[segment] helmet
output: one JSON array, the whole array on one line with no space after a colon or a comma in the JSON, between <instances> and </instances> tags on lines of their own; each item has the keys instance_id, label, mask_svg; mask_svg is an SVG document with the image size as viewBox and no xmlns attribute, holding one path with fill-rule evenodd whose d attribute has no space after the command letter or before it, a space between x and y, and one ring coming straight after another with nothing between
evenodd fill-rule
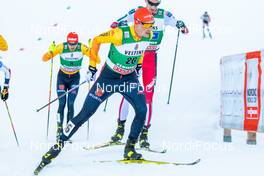
<instances>
[{"instance_id":1,"label":"helmet","mask_svg":"<svg viewBox=\"0 0 264 176\"><path fill-rule=\"evenodd\" d=\"M74 32L70 32L67 36L67 42L71 44L75 44L78 43L78 34Z\"/></svg>"},{"instance_id":2,"label":"helmet","mask_svg":"<svg viewBox=\"0 0 264 176\"><path fill-rule=\"evenodd\" d=\"M141 8L137 9L134 15L134 18L135 24L144 23L153 23L154 21L154 17L151 12L148 8L142 7L144 8Z\"/></svg>"}]
</instances>

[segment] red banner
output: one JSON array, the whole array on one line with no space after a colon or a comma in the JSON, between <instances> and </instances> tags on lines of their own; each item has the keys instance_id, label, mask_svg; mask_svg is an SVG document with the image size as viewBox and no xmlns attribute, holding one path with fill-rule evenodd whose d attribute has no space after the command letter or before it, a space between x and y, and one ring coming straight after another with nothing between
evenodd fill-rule
<instances>
[{"instance_id":1,"label":"red banner","mask_svg":"<svg viewBox=\"0 0 264 176\"><path fill-rule=\"evenodd\" d=\"M257 131L258 129L258 125L261 114L260 115L261 105L261 80L262 76L261 61L261 54L260 50L255 52L251 52L246 54L245 72L244 91L244 130L249 131Z\"/></svg>"}]
</instances>

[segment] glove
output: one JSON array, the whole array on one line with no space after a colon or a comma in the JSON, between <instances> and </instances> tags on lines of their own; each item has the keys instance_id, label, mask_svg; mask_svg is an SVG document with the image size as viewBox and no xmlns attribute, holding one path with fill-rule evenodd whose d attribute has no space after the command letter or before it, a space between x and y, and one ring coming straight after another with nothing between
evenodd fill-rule
<instances>
[{"instance_id":1,"label":"glove","mask_svg":"<svg viewBox=\"0 0 264 176\"><path fill-rule=\"evenodd\" d=\"M3 90L1 92L1 98L4 102L5 101L7 100L9 95L8 91L8 87L4 86Z\"/></svg>"},{"instance_id":2,"label":"glove","mask_svg":"<svg viewBox=\"0 0 264 176\"><path fill-rule=\"evenodd\" d=\"M113 22L110 27L113 29L118 27L118 22Z\"/></svg>"},{"instance_id":3,"label":"glove","mask_svg":"<svg viewBox=\"0 0 264 176\"><path fill-rule=\"evenodd\" d=\"M53 42L49 47L49 52L53 53L55 51L56 47L55 41L53 41Z\"/></svg>"},{"instance_id":4,"label":"glove","mask_svg":"<svg viewBox=\"0 0 264 176\"><path fill-rule=\"evenodd\" d=\"M140 77L142 74L142 64L138 64L135 70L138 77Z\"/></svg>"},{"instance_id":5,"label":"glove","mask_svg":"<svg viewBox=\"0 0 264 176\"><path fill-rule=\"evenodd\" d=\"M179 30L180 29L183 34L188 34L189 32L189 30L188 29L183 21L179 20L178 22L177 20L176 26Z\"/></svg>"},{"instance_id":6,"label":"glove","mask_svg":"<svg viewBox=\"0 0 264 176\"><path fill-rule=\"evenodd\" d=\"M176 27L179 29L186 27L184 22L180 20L178 20L176 24Z\"/></svg>"},{"instance_id":7,"label":"glove","mask_svg":"<svg viewBox=\"0 0 264 176\"><path fill-rule=\"evenodd\" d=\"M97 71L97 69L95 67L89 66L89 70L87 72L86 76L86 80L87 82L94 81L96 76L95 75Z\"/></svg>"},{"instance_id":8,"label":"glove","mask_svg":"<svg viewBox=\"0 0 264 176\"><path fill-rule=\"evenodd\" d=\"M128 25L126 19L125 21L115 22L112 23L110 27L114 29L115 28L116 28L120 26L127 26Z\"/></svg>"}]
</instances>

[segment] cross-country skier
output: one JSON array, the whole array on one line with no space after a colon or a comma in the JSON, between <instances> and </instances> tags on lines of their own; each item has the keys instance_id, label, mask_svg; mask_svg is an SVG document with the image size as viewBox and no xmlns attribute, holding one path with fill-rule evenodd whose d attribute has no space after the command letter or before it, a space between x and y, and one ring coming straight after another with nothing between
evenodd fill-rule
<instances>
[{"instance_id":1,"label":"cross-country skier","mask_svg":"<svg viewBox=\"0 0 264 176\"><path fill-rule=\"evenodd\" d=\"M9 83L11 75L11 73L10 69L5 66L1 60L0 61L0 71L3 72L5 77L4 81L3 90L0 85L1 98L4 102L5 101L8 99L9 95L9 90L8 92L9 87ZM5 39L0 35L0 50L3 51L7 51L8 49L8 45Z\"/></svg>"},{"instance_id":2,"label":"cross-country skier","mask_svg":"<svg viewBox=\"0 0 264 176\"><path fill-rule=\"evenodd\" d=\"M161 0L145 0L146 4L146 8L150 10L154 16L155 20L155 23L153 27L153 36L152 41L146 52L145 52L142 66L143 76L142 74L145 96L146 94L147 110L147 119L145 123L144 127L141 133L139 141L140 147L145 148L149 148L150 145L148 141L148 130L151 125L152 112L153 108L152 106L154 90L154 87L156 83L157 69L157 55L159 47L162 41L166 26L170 26L181 30L182 33L186 34L188 33L188 29L183 21L179 20L176 20L172 13L157 7L161 4ZM111 142L115 143L119 143L122 139L124 134L124 128L126 120L128 115L129 109L129 102L123 98L122 98L119 109L118 124L115 134L111 137ZM130 22L133 22L134 19L133 16L136 10L137 9L133 9L127 14L116 22L112 23L111 27L114 28L118 26L123 26Z\"/></svg>"},{"instance_id":3,"label":"cross-country skier","mask_svg":"<svg viewBox=\"0 0 264 176\"><path fill-rule=\"evenodd\" d=\"M78 42L78 34L74 32L70 32L67 36L67 42L61 43L56 46L55 43L51 44L48 52L44 54L42 59L44 62L48 61L58 55L60 55L60 68L57 77L57 95L60 96L68 90L79 84L80 76L79 72L81 68L84 55L88 57L89 55L89 48L84 44ZM67 106L68 110L67 117L67 123L73 118L74 114L74 104L76 97L78 93L78 88L68 94L67 97L65 96L59 99L59 105L57 113L57 139L58 139L63 130L64 111L67 100Z\"/></svg>"},{"instance_id":4,"label":"cross-country skier","mask_svg":"<svg viewBox=\"0 0 264 176\"><path fill-rule=\"evenodd\" d=\"M154 18L151 12L146 8L139 8L134 15L134 25L130 26L115 28L98 36L93 39L92 47L90 53L90 61L89 70L87 74L87 80L90 81L97 71L96 66L100 61L98 54L101 44L106 43L111 43L110 50L105 65L102 70L100 75L89 92L87 96L81 111L77 116L70 120L65 129L58 142L44 155L39 166L35 171L35 175L46 165L50 163L61 151L64 145L64 142L68 140L79 128L85 122L95 113L100 104L114 93L117 92L122 94L132 105L135 110L135 116L132 124L130 133L124 151L124 158L129 159L139 159L143 156L135 151L135 144L142 129L145 121L146 113L146 99L138 80L136 72L139 72L143 54L149 44L150 39L152 35L152 27L154 23Z\"/></svg>"},{"instance_id":5,"label":"cross-country skier","mask_svg":"<svg viewBox=\"0 0 264 176\"><path fill-rule=\"evenodd\" d=\"M211 18L206 10L203 15L201 17L203 25L203 40L206 36L206 30L207 32L209 37L212 39L212 37L209 27L209 23L211 22Z\"/></svg>"}]
</instances>

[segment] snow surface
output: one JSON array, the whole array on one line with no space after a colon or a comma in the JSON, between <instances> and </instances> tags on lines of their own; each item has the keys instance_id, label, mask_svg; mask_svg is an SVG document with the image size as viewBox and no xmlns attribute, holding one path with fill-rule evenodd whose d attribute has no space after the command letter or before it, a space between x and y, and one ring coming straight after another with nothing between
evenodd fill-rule
<instances>
[{"instance_id":1,"label":"snow surface","mask_svg":"<svg viewBox=\"0 0 264 176\"><path fill-rule=\"evenodd\" d=\"M177 161L191 161L201 157L201 162L195 166L167 166L106 164L92 163L96 160L113 160L122 158L123 152L123 146L115 147L93 151L83 151L82 146L106 142L115 130L119 102L121 97L117 94L111 97L108 102L107 113L103 112L103 103L90 121L90 133L88 141L86 134L87 129L85 124L73 138L74 143L66 148L41 174L51 176L59 175L68 176L74 175L79 176L120 176L129 175L133 176L146 175L158 176L165 175L199 176L210 175L218 176L229 175L260 175L262 171L263 155L263 134L258 134L257 146L246 145L246 132L233 131L233 144L223 144L222 139L223 130L219 126L219 101L220 73L219 61L222 56L262 49L264 39L262 34L264 27L262 20L264 13L262 9L264 3L260 0L220 0L189 0L181 1L162 1L161 7L170 11L179 19L183 19L189 27L190 35L180 37L171 103L167 105L168 88L173 60L177 31L168 27L159 53L158 64L158 76L157 89L155 93L153 118L149 139L153 148L167 148L168 152L164 154L157 154L142 152L145 158L154 160ZM0 175L17 176L30 176L43 155L54 142L57 104L52 105L51 113L49 141L46 140L46 131L47 111L36 112L35 110L46 103L48 99L49 78L50 64L41 62L42 54L47 51L49 45L54 39L57 43L65 41L66 36L69 31L75 31L79 33L80 41L86 43L88 39L108 30L111 23L133 8L144 4L143 0L124 1L116 0L107 1L103 0L92 1L88 0L12 0L6 1L0 0L0 32L7 40L9 44L9 51L5 53L1 52L4 61L12 70L12 79L8 103L21 147L17 148L4 104L0 102ZM202 40L201 22L200 17L206 9L212 17L211 29L214 39ZM76 113L80 111L89 86L84 85L80 89L75 105ZM55 89L57 72L60 60L56 57L54 64L52 97L56 98ZM100 52L102 60L107 57L109 45L103 45ZM131 111L129 120L126 126L126 137L135 112ZM85 58L81 76L87 71L88 58ZM52 26L57 23L57 27Z\"/></svg>"}]
</instances>

